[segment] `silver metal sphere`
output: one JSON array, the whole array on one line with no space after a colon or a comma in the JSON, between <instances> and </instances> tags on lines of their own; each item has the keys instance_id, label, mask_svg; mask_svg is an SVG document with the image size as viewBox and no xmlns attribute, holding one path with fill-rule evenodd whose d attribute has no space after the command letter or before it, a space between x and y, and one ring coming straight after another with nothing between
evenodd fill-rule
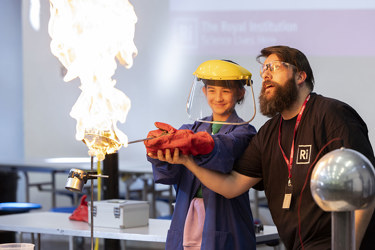
<instances>
[{"instance_id":1,"label":"silver metal sphere","mask_svg":"<svg viewBox=\"0 0 375 250\"><path fill-rule=\"evenodd\" d=\"M316 203L325 211L351 211L368 207L374 202L375 192L375 173L374 168L369 160L362 154L354 150L342 148L330 152L323 156L317 163L312 173L310 185L312 195Z\"/></svg>"}]
</instances>

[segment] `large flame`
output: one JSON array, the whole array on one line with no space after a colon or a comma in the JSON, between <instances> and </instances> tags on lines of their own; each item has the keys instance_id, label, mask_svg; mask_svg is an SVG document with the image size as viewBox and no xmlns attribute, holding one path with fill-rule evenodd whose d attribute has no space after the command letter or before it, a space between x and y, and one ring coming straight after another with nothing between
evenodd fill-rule
<instances>
[{"instance_id":1,"label":"large flame","mask_svg":"<svg viewBox=\"0 0 375 250\"><path fill-rule=\"evenodd\" d=\"M116 59L128 69L133 65L133 59L137 54L137 49L133 41L137 18L132 5L126 0L50 0L50 17L48 30L51 37L51 52L57 57L67 70L64 81L69 81L77 77L81 80L80 88L82 92L72 109L70 115L77 120L76 140L84 141L89 148L89 155L95 156L102 161L107 153L114 153L123 145L127 146L127 136L117 128L117 121L124 123L130 108L130 99L122 92L114 87L116 83L112 78L117 67Z\"/></svg>"}]
</instances>

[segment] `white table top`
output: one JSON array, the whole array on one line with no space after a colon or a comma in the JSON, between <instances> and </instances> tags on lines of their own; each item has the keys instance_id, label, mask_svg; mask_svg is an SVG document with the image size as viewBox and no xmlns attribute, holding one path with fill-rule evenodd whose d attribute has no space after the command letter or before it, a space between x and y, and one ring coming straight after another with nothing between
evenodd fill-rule
<instances>
[{"instance_id":1,"label":"white table top","mask_svg":"<svg viewBox=\"0 0 375 250\"><path fill-rule=\"evenodd\" d=\"M0 230L22 232L59 235L87 237L91 237L90 225L85 222L75 221L69 220L70 213L37 212L29 212L31 213L16 214L0 216ZM95 227L95 220L94 223L94 238L100 238L141 241L156 242L165 242L168 230L170 226L170 220L156 219L149 219L149 225L147 226L122 229L98 227ZM264 231L258 234L256 234L257 242L271 241L279 238L277 230L275 226L264 226Z\"/></svg>"},{"instance_id":2,"label":"white table top","mask_svg":"<svg viewBox=\"0 0 375 250\"><path fill-rule=\"evenodd\" d=\"M32 213L27 213L7 215L0 216L0 230L47 234L72 236L89 237L91 236L90 225L85 222L69 220L70 213L38 212L30 212ZM158 242L165 242L168 229L170 224L170 220L149 219L149 225L147 226L122 229L98 227L94 227L94 238L100 238L143 241Z\"/></svg>"}]
</instances>

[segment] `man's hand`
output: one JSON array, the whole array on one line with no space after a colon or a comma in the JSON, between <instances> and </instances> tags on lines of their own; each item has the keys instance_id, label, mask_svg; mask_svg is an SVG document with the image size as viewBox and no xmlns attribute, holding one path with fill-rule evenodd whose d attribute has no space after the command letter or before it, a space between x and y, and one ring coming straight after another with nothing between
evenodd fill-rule
<instances>
[{"instance_id":1,"label":"man's hand","mask_svg":"<svg viewBox=\"0 0 375 250\"><path fill-rule=\"evenodd\" d=\"M173 154L172 154L170 149L166 149L164 154L162 150L158 150L156 155L151 153L148 153L148 157L149 156L152 158L167 162L171 164L181 164L183 165L188 164L188 163L193 161L193 158L189 155L180 154L180 152L178 148L175 148Z\"/></svg>"}]
</instances>

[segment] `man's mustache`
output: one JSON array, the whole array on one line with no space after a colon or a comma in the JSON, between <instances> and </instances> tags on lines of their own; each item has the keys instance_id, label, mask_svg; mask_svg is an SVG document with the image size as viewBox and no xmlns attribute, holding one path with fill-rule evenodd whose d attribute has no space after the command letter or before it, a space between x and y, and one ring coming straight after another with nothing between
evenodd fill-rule
<instances>
[{"instance_id":1,"label":"man's mustache","mask_svg":"<svg viewBox=\"0 0 375 250\"><path fill-rule=\"evenodd\" d=\"M276 85L276 82L270 80L266 80L262 82L262 85L265 86L271 85L274 86Z\"/></svg>"}]
</instances>

